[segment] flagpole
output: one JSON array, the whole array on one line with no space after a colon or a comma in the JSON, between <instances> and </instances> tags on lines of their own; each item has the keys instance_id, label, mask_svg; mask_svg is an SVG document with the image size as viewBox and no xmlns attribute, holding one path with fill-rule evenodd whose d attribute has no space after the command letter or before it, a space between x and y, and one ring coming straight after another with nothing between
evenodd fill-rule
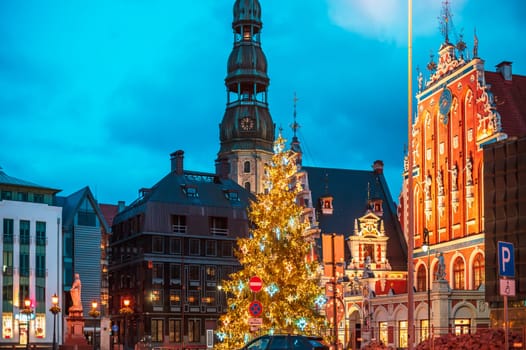
<instances>
[{"instance_id":1,"label":"flagpole","mask_svg":"<svg viewBox=\"0 0 526 350\"><path fill-rule=\"evenodd\" d=\"M407 227L408 231L406 236L408 241L407 257L408 281L407 285L408 295L407 315L408 319L408 350L413 350L413 346L415 337L414 326L414 270L413 260L414 240L414 224L413 215L414 211L413 196L413 161L412 138L412 102L413 98L412 93L412 8L412 0L408 0L408 92L407 100L408 106L408 168L407 174L408 178L407 185L407 203L408 223Z\"/></svg>"}]
</instances>

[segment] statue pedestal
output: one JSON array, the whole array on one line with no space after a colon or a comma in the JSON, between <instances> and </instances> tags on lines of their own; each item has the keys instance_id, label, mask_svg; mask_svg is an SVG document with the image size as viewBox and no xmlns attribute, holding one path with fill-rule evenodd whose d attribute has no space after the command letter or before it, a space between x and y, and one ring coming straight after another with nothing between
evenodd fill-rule
<instances>
[{"instance_id":1,"label":"statue pedestal","mask_svg":"<svg viewBox=\"0 0 526 350\"><path fill-rule=\"evenodd\" d=\"M69 315L66 319L67 328L66 329L66 335L64 343L67 349L71 346L76 346L80 345L89 346L86 339L84 335L84 319L82 309L76 310L70 308Z\"/></svg>"}]
</instances>

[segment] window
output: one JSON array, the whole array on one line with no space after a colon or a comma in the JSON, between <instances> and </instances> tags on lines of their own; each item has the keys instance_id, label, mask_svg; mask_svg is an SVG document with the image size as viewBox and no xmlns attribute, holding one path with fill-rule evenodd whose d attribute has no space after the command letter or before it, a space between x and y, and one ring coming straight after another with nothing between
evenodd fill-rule
<instances>
[{"instance_id":1,"label":"window","mask_svg":"<svg viewBox=\"0 0 526 350\"><path fill-rule=\"evenodd\" d=\"M200 320L198 319L191 319L189 320L188 321L188 338L189 342L200 342Z\"/></svg>"},{"instance_id":2,"label":"window","mask_svg":"<svg viewBox=\"0 0 526 350\"><path fill-rule=\"evenodd\" d=\"M189 242L189 254L192 255L200 255L200 240L198 239L190 239Z\"/></svg>"},{"instance_id":3,"label":"window","mask_svg":"<svg viewBox=\"0 0 526 350\"><path fill-rule=\"evenodd\" d=\"M195 290L189 290L188 293L188 304L192 306L199 306L200 300L200 292Z\"/></svg>"},{"instance_id":4,"label":"window","mask_svg":"<svg viewBox=\"0 0 526 350\"><path fill-rule=\"evenodd\" d=\"M3 242L4 244L9 243L13 243L14 222L13 219L8 219L4 218L3 221Z\"/></svg>"},{"instance_id":5,"label":"window","mask_svg":"<svg viewBox=\"0 0 526 350\"><path fill-rule=\"evenodd\" d=\"M28 193L26 192L18 192L17 195L17 200L22 201L26 201L27 203L28 199Z\"/></svg>"},{"instance_id":6,"label":"window","mask_svg":"<svg viewBox=\"0 0 526 350\"><path fill-rule=\"evenodd\" d=\"M482 254L478 254L475 258L473 264L473 285L474 289L478 289L482 285L485 283L485 265L484 258Z\"/></svg>"},{"instance_id":7,"label":"window","mask_svg":"<svg viewBox=\"0 0 526 350\"><path fill-rule=\"evenodd\" d=\"M197 198L199 197L198 192L198 190L196 186L188 185L182 185L182 189L184 194L189 198Z\"/></svg>"},{"instance_id":8,"label":"window","mask_svg":"<svg viewBox=\"0 0 526 350\"><path fill-rule=\"evenodd\" d=\"M25 220L21 220L20 223L20 244L29 244L30 236L30 222Z\"/></svg>"},{"instance_id":9,"label":"window","mask_svg":"<svg viewBox=\"0 0 526 350\"><path fill-rule=\"evenodd\" d=\"M397 346L400 348L407 348L408 344L407 339L407 321L399 321L398 324L399 329L398 340L399 345Z\"/></svg>"},{"instance_id":10,"label":"window","mask_svg":"<svg viewBox=\"0 0 526 350\"><path fill-rule=\"evenodd\" d=\"M251 168L250 161L245 161L244 164L244 171L245 173L249 173L251 172Z\"/></svg>"},{"instance_id":11,"label":"window","mask_svg":"<svg viewBox=\"0 0 526 350\"><path fill-rule=\"evenodd\" d=\"M42 254L38 254L37 252L36 257L36 276L39 277L45 277L46 275L46 268L45 264L46 256Z\"/></svg>"},{"instance_id":12,"label":"window","mask_svg":"<svg viewBox=\"0 0 526 350\"><path fill-rule=\"evenodd\" d=\"M39 194L35 193L33 196L33 201L36 203L44 203L44 196L43 194Z\"/></svg>"},{"instance_id":13,"label":"window","mask_svg":"<svg viewBox=\"0 0 526 350\"><path fill-rule=\"evenodd\" d=\"M39 245L45 245L46 243L46 222L42 222L38 221L36 223L36 244Z\"/></svg>"},{"instance_id":14,"label":"window","mask_svg":"<svg viewBox=\"0 0 526 350\"><path fill-rule=\"evenodd\" d=\"M221 252L223 257L232 257L233 255L233 249L232 242L230 241L223 241L222 244L222 250Z\"/></svg>"},{"instance_id":15,"label":"window","mask_svg":"<svg viewBox=\"0 0 526 350\"><path fill-rule=\"evenodd\" d=\"M225 192L224 190L225 198L227 199L234 202L239 201L239 196L237 192L232 190L226 190Z\"/></svg>"},{"instance_id":16,"label":"window","mask_svg":"<svg viewBox=\"0 0 526 350\"><path fill-rule=\"evenodd\" d=\"M246 183L245 181L244 187L246 191L250 192L251 190L251 183L247 181Z\"/></svg>"},{"instance_id":17,"label":"window","mask_svg":"<svg viewBox=\"0 0 526 350\"><path fill-rule=\"evenodd\" d=\"M470 333L470 319L455 319L454 322L455 335L468 334Z\"/></svg>"},{"instance_id":18,"label":"window","mask_svg":"<svg viewBox=\"0 0 526 350\"><path fill-rule=\"evenodd\" d=\"M420 321L420 341L424 341L424 340L428 339L429 331L429 323L427 319L423 319L421 320Z\"/></svg>"},{"instance_id":19,"label":"window","mask_svg":"<svg viewBox=\"0 0 526 350\"><path fill-rule=\"evenodd\" d=\"M206 243L205 252L206 256L216 256L217 252L216 251L216 241L214 240L207 240Z\"/></svg>"},{"instance_id":20,"label":"window","mask_svg":"<svg viewBox=\"0 0 526 350\"><path fill-rule=\"evenodd\" d=\"M388 326L387 322L383 321L384 322L379 322L379 337L380 341L384 344L388 344Z\"/></svg>"},{"instance_id":21,"label":"window","mask_svg":"<svg viewBox=\"0 0 526 350\"><path fill-rule=\"evenodd\" d=\"M12 276L13 272L13 252L11 251L5 250L5 246L3 252L2 268L2 272L4 276Z\"/></svg>"},{"instance_id":22,"label":"window","mask_svg":"<svg viewBox=\"0 0 526 350\"><path fill-rule=\"evenodd\" d=\"M206 274L206 281L216 281L216 272L217 270L215 266L206 266L206 270L205 268Z\"/></svg>"},{"instance_id":23,"label":"window","mask_svg":"<svg viewBox=\"0 0 526 350\"><path fill-rule=\"evenodd\" d=\"M12 192L10 191L1 191L1 197L0 199L3 200L12 200Z\"/></svg>"},{"instance_id":24,"label":"window","mask_svg":"<svg viewBox=\"0 0 526 350\"><path fill-rule=\"evenodd\" d=\"M154 289L152 290L151 299L152 305L153 307L162 308L164 303L163 296L163 290L161 289Z\"/></svg>"},{"instance_id":25,"label":"window","mask_svg":"<svg viewBox=\"0 0 526 350\"><path fill-rule=\"evenodd\" d=\"M175 254L180 255L181 253L181 239L179 238L170 238L170 254Z\"/></svg>"},{"instance_id":26,"label":"window","mask_svg":"<svg viewBox=\"0 0 526 350\"><path fill-rule=\"evenodd\" d=\"M164 331L163 330L163 319L152 319L151 322L151 329L152 341L155 342L162 342L164 341L163 336Z\"/></svg>"},{"instance_id":27,"label":"window","mask_svg":"<svg viewBox=\"0 0 526 350\"><path fill-rule=\"evenodd\" d=\"M187 231L186 216L182 215L173 215L171 216L172 228L172 232L181 233L186 233Z\"/></svg>"},{"instance_id":28,"label":"window","mask_svg":"<svg viewBox=\"0 0 526 350\"><path fill-rule=\"evenodd\" d=\"M424 265L423 264L419 266L417 273L417 291L419 292L426 291L427 277L426 269Z\"/></svg>"},{"instance_id":29,"label":"window","mask_svg":"<svg viewBox=\"0 0 526 350\"><path fill-rule=\"evenodd\" d=\"M164 241L163 237L154 236L153 238L152 236L152 252L155 253L164 253Z\"/></svg>"},{"instance_id":30,"label":"window","mask_svg":"<svg viewBox=\"0 0 526 350\"><path fill-rule=\"evenodd\" d=\"M212 234L219 235L227 235L228 233L228 219L225 217L210 217L209 220L210 233Z\"/></svg>"},{"instance_id":31,"label":"window","mask_svg":"<svg viewBox=\"0 0 526 350\"><path fill-rule=\"evenodd\" d=\"M189 280L192 281L198 281L200 280L199 275L200 266L198 265L190 265L189 268L188 272Z\"/></svg>"},{"instance_id":32,"label":"window","mask_svg":"<svg viewBox=\"0 0 526 350\"><path fill-rule=\"evenodd\" d=\"M20 257L19 265L20 263L20 276L29 276L30 265L29 264L29 252L22 252L21 250L20 254L19 259Z\"/></svg>"},{"instance_id":33,"label":"window","mask_svg":"<svg viewBox=\"0 0 526 350\"><path fill-rule=\"evenodd\" d=\"M454 284L453 287L455 289L465 289L465 272L463 259L461 257L457 257L455 260L453 268L454 268L453 275Z\"/></svg>"},{"instance_id":34,"label":"window","mask_svg":"<svg viewBox=\"0 0 526 350\"><path fill-rule=\"evenodd\" d=\"M152 276L152 283L155 284L163 284L164 276L164 264L162 263L153 263Z\"/></svg>"},{"instance_id":35,"label":"window","mask_svg":"<svg viewBox=\"0 0 526 350\"><path fill-rule=\"evenodd\" d=\"M182 320L180 319L169 319L169 342L172 343L181 343L182 341L182 331L181 333L182 325Z\"/></svg>"},{"instance_id":36,"label":"window","mask_svg":"<svg viewBox=\"0 0 526 350\"><path fill-rule=\"evenodd\" d=\"M371 262L373 262L375 261L374 254L374 245L372 244L364 244L364 258L368 257L369 256L371 260Z\"/></svg>"},{"instance_id":37,"label":"window","mask_svg":"<svg viewBox=\"0 0 526 350\"><path fill-rule=\"evenodd\" d=\"M181 294L180 290L176 290L172 289L170 291L170 306L180 306L181 300Z\"/></svg>"},{"instance_id":38,"label":"window","mask_svg":"<svg viewBox=\"0 0 526 350\"><path fill-rule=\"evenodd\" d=\"M169 270L170 276L170 284L172 285L179 286L180 289L181 281L181 266L178 264L170 264L170 272Z\"/></svg>"},{"instance_id":39,"label":"window","mask_svg":"<svg viewBox=\"0 0 526 350\"><path fill-rule=\"evenodd\" d=\"M97 222L95 213L91 211L79 211L77 214L77 221L79 226L88 226L93 227L97 226Z\"/></svg>"}]
</instances>

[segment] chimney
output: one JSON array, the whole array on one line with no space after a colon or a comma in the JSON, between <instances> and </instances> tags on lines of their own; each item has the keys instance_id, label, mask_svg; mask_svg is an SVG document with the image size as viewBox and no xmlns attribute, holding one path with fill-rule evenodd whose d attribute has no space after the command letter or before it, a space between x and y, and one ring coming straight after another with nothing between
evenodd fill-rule
<instances>
[{"instance_id":1,"label":"chimney","mask_svg":"<svg viewBox=\"0 0 526 350\"><path fill-rule=\"evenodd\" d=\"M376 160L373 164L373 169L375 174L383 174L384 162L380 160Z\"/></svg>"},{"instance_id":2,"label":"chimney","mask_svg":"<svg viewBox=\"0 0 526 350\"><path fill-rule=\"evenodd\" d=\"M118 213L122 212L125 208L125 201L121 201L123 200L119 201L118 202Z\"/></svg>"},{"instance_id":3,"label":"chimney","mask_svg":"<svg viewBox=\"0 0 526 350\"><path fill-rule=\"evenodd\" d=\"M180 150L174 152L170 155L171 157L171 171L176 173L178 175L182 175L184 170L183 165L184 151Z\"/></svg>"},{"instance_id":4,"label":"chimney","mask_svg":"<svg viewBox=\"0 0 526 350\"><path fill-rule=\"evenodd\" d=\"M223 158L216 160L216 175L217 175L222 179L228 179L229 174L230 170L230 165L227 158Z\"/></svg>"},{"instance_id":5,"label":"chimney","mask_svg":"<svg viewBox=\"0 0 526 350\"><path fill-rule=\"evenodd\" d=\"M501 74L505 81L512 81L512 62L508 61L503 61L496 66L497 68L497 72Z\"/></svg>"}]
</instances>

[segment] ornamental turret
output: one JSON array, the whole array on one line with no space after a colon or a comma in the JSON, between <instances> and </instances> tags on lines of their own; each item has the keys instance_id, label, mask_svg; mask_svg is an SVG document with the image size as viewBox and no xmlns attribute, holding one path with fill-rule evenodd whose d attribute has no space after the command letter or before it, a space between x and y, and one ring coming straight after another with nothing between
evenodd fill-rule
<instances>
[{"instance_id":1,"label":"ornamental turret","mask_svg":"<svg viewBox=\"0 0 526 350\"><path fill-rule=\"evenodd\" d=\"M261 7L258 0L236 0L233 9L233 21L234 45L228 60L225 82L227 90L227 106L220 127L220 148L216 162L216 171L220 176L231 178L239 184L252 192L259 193L264 190L262 178L264 173L264 165L271 157L273 153L273 144L275 137L275 127L268 108L268 93L269 79L267 75L267 61L261 47Z\"/></svg>"}]
</instances>

